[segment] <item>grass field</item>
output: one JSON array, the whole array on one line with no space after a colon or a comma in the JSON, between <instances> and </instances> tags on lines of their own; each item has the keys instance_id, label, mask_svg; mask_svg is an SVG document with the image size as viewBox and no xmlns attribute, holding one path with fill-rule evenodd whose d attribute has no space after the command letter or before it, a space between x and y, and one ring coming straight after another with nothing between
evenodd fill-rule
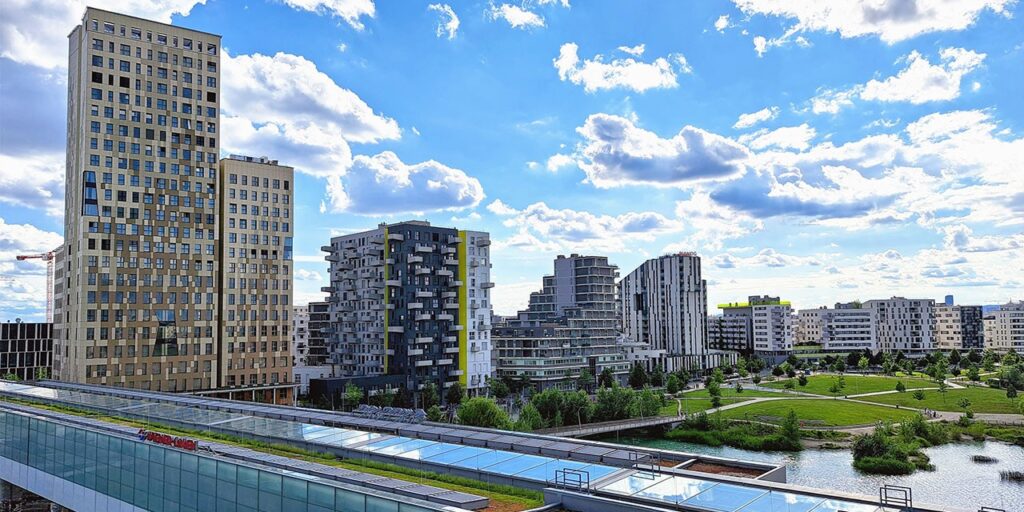
<instances>
[{"instance_id":1,"label":"grass field","mask_svg":"<svg viewBox=\"0 0 1024 512\"><path fill-rule=\"evenodd\" d=\"M722 385L721 391L723 399L728 398L774 397L786 396L778 392L746 389L741 393L737 393L734 387ZM684 393L683 398L710 398L709 392L705 389L700 389Z\"/></svg>"},{"instance_id":2,"label":"grass field","mask_svg":"<svg viewBox=\"0 0 1024 512\"><path fill-rule=\"evenodd\" d=\"M978 413L1017 413L1014 400L1006 398L1005 391L991 388L972 387L961 389L949 389L944 397L936 390L924 390L925 399L920 401L914 399L911 392L889 394L864 397L861 400L877 403L896 405L915 408L929 408L935 410L961 412L958 402L963 398L969 399L971 403L971 410Z\"/></svg>"},{"instance_id":3,"label":"grass field","mask_svg":"<svg viewBox=\"0 0 1024 512\"><path fill-rule=\"evenodd\" d=\"M733 419L745 419L774 422L779 422L792 410L796 412L798 419L805 423L804 427L812 428L816 426L840 426L870 424L882 420L900 421L913 416L916 412L846 401L819 399L789 399L758 402L728 410L722 412L723 417Z\"/></svg>"},{"instance_id":4,"label":"grass field","mask_svg":"<svg viewBox=\"0 0 1024 512\"><path fill-rule=\"evenodd\" d=\"M924 379L914 378L901 378L877 376L843 375L846 384L839 396L888 391L894 391L897 382L902 381L907 389L937 387L936 383ZM808 385L801 387L796 381L798 379L785 379L762 384L763 386L778 389L783 389L786 381L793 380L795 385L794 390L807 393L827 396L831 396L829 389L839 376L827 374L808 376Z\"/></svg>"},{"instance_id":5,"label":"grass field","mask_svg":"<svg viewBox=\"0 0 1024 512\"><path fill-rule=\"evenodd\" d=\"M710 398L683 398L683 412L693 413L711 409L712 407ZM677 404L676 400L669 400L666 406L662 407L659 411L659 415L664 416L677 416ZM722 398L722 406L726 405L748 401L750 398Z\"/></svg>"}]
</instances>

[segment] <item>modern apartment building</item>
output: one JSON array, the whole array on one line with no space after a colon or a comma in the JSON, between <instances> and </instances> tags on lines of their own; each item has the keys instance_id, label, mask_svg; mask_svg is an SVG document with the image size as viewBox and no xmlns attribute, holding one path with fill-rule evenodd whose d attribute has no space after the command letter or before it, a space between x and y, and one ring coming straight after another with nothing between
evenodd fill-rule
<instances>
[{"instance_id":1,"label":"modern apartment building","mask_svg":"<svg viewBox=\"0 0 1024 512\"><path fill-rule=\"evenodd\" d=\"M294 306L293 311L292 347L293 371L293 378L298 387L299 396L306 396L309 391L309 384L312 379L320 379L333 377L333 367L327 363L329 359L325 338L326 332L330 327L330 319L329 302L312 302L305 306Z\"/></svg>"},{"instance_id":2,"label":"modern apartment building","mask_svg":"<svg viewBox=\"0 0 1024 512\"><path fill-rule=\"evenodd\" d=\"M1010 302L1004 305L1000 306L998 310L990 311L984 322L984 348L1004 353L1012 349L1019 353L1024 353L1024 301Z\"/></svg>"},{"instance_id":3,"label":"modern apartment building","mask_svg":"<svg viewBox=\"0 0 1024 512\"><path fill-rule=\"evenodd\" d=\"M657 365L670 372L681 368L689 370L701 370L717 366L720 361L720 353L711 351L708 342L707 311L707 286L701 275L701 258L694 253L679 253L648 260L624 277L618 284L619 300L623 334L626 340L641 347L630 357L642 362L650 371Z\"/></svg>"},{"instance_id":4,"label":"modern apartment building","mask_svg":"<svg viewBox=\"0 0 1024 512\"><path fill-rule=\"evenodd\" d=\"M442 389L458 382L472 394L482 392L491 373L491 322L489 234L434 226L424 221L407 221L394 224L381 224L377 229L333 238L330 245L322 248L330 265L331 286L327 288L332 318L332 332L328 340L330 356L341 378L360 378L359 384L371 388L402 388L417 391L430 382Z\"/></svg>"},{"instance_id":5,"label":"modern apartment building","mask_svg":"<svg viewBox=\"0 0 1024 512\"><path fill-rule=\"evenodd\" d=\"M69 36L67 148L64 246L56 258L54 341L54 375L62 380L165 391L216 392L237 398L287 401L290 361L282 370L279 358L288 356L288 320L277 314L280 326L273 325L274 311L287 311L280 298L291 293L280 288L290 281L290 256L282 241L291 234L260 229L269 216L261 211L270 201L227 197L219 170L220 36L90 8ZM242 303L226 304L220 300L227 279L242 280L224 264L227 257L240 269L243 249L247 252L245 280L258 279L257 303ZM227 242L221 230L228 204L260 208L259 216L249 211L248 244ZM228 352L227 329L234 328L234 349L245 343L245 352ZM262 241L263 235L282 239L279 247ZM242 311L255 315L256 321L241 321ZM228 372L240 360L246 369ZM229 311L235 311L235 320L223 320ZM244 325L247 334L243 340L238 330ZM228 392L229 373L236 379ZM273 191L260 186L259 194Z\"/></svg>"},{"instance_id":6,"label":"modern apartment building","mask_svg":"<svg viewBox=\"0 0 1024 512\"><path fill-rule=\"evenodd\" d=\"M503 324L495 326L493 339L497 357L497 376L528 381L541 390L549 388L573 389L582 370L587 369L595 379L607 367L618 380L623 380L631 365L617 342L618 311L616 305L616 289L617 267L609 263L607 257L572 255L567 257L560 254L554 262L554 275L544 276L541 290L531 293L528 308L519 312L515 318L505 320Z\"/></svg>"},{"instance_id":7,"label":"modern apartment building","mask_svg":"<svg viewBox=\"0 0 1024 512\"><path fill-rule=\"evenodd\" d=\"M309 342L309 306L297 305L293 307L292 316L292 344L291 353L293 361L293 366L305 365L308 352Z\"/></svg>"},{"instance_id":8,"label":"modern apartment building","mask_svg":"<svg viewBox=\"0 0 1024 512\"><path fill-rule=\"evenodd\" d=\"M819 344L822 342L822 317L826 309L823 305L821 308L798 310L794 326L794 342L796 345Z\"/></svg>"},{"instance_id":9,"label":"modern apartment building","mask_svg":"<svg viewBox=\"0 0 1024 512\"><path fill-rule=\"evenodd\" d=\"M981 306L953 305L943 303L935 306L935 323L934 332L936 348L942 350L969 350L973 348L982 349L984 345L983 311Z\"/></svg>"},{"instance_id":10,"label":"modern apartment building","mask_svg":"<svg viewBox=\"0 0 1024 512\"><path fill-rule=\"evenodd\" d=\"M40 374L49 376L52 364L53 347L52 332L52 324L43 322L23 322L19 321L0 324L0 376L13 375L22 380L34 379Z\"/></svg>"},{"instance_id":11,"label":"modern apartment building","mask_svg":"<svg viewBox=\"0 0 1024 512\"><path fill-rule=\"evenodd\" d=\"M834 308L816 310L821 312L821 320L820 324L822 348L826 351L837 351L850 352L868 350L872 352L877 352L877 324L873 310L864 308L862 304L858 302L836 303Z\"/></svg>"},{"instance_id":12,"label":"modern apartment building","mask_svg":"<svg viewBox=\"0 0 1024 512\"><path fill-rule=\"evenodd\" d=\"M935 346L933 331L934 323L934 299L908 299L901 297L893 297L889 299L870 300L863 303L863 307L873 311L877 329L877 347L882 352L901 352L907 355L922 355L933 350Z\"/></svg>"},{"instance_id":13,"label":"modern apartment building","mask_svg":"<svg viewBox=\"0 0 1024 512\"><path fill-rule=\"evenodd\" d=\"M723 312L722 316L714 321L719 324L712 328L717 337L711 346L720 350L733 350L748 354L752 353L760 357L775 359L786 357L793 349L793 328L792 309L789 301L782 301L779 297L759 296L749 296L747 302L727 303L717 305Z\"/></svg>"},{"instance_id":14,"label":"modern apartment building","mask_svg":"<svg viewBox=\"0 0 1024 512\"><path fill-rule=\"evenodd\" d=\"M220 248L221 286L220 341L225 350L219 351L221 387L266 387L282 386L283 391L290 391L292 367L291 344L293 225L293 170L272 160L233 155L220 161Z\"/></svg>"}]
</instances>

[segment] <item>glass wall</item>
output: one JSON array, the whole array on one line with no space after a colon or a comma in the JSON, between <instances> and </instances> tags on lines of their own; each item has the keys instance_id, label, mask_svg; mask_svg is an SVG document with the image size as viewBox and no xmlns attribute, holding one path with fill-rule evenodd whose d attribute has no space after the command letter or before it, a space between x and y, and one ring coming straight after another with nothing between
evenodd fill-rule
<instances>
[{"instance_id":1,"label":"glass wall","mask_svg":"<svg viewBox=\"0 0 1024 512\"><path fill-rule=\"evenodd\" d=\"M262 469L56 423L42 419L0 410L0 456L26 465L144 509L169 512L227 511L232 512L422 512L445 509L440 505L406 503L411 499L340 484L329 485L275 471Z\"/></svg>"}]
</instances>

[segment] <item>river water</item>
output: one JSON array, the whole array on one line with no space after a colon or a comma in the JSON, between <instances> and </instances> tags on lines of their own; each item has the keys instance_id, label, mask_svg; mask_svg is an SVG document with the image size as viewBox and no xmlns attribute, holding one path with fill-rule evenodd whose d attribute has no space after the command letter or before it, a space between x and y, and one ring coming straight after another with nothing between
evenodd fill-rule
<instances>
[{"instance_id":1,"label":"river water","mask_svg":"<svg viewBox=\"0 0 1024 512\"><path fill-rule=\"evenodd\" d=\"M885 476L861 474L852 467L852 456L849 450L823 450L811 449L796 453L770 452L754 452L728 447L714 447L668 440L637 437L601 439L608 442L650 447L739 459L787 464L787 481L793 484L852 492L876 496L881 485L888 484L912 487L915 502L977 510L982 506L992 507L1009 511L1024 512L1024 484L1000 480L999 471L1006 470L1024 471L1024 448L998 442L975 442L950 444L924 449L936 471L919 471L907 476ZM986 455L999 460L993 464L978 464L971 461L972 455Z\"/></svg>"}]
</instances>

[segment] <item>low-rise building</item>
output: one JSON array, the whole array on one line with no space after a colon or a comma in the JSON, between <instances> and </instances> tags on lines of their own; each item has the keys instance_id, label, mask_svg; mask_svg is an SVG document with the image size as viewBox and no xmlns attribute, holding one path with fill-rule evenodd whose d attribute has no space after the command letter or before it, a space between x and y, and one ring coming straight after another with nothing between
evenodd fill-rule
<instances>
[{"instance_id":1,"label":"low-rise building","mask_svg":"<svg viewBox=\"0 0 1024 512\"><path fill-rule=\"evenodd\" d=\"M1010 302L1001 306L998 310L992 311L984 318L984 340L985 348L1004 353L1012 349L1019 353L1024 353L1024 301Z\"/></svg>"},{"instance_id":2,"label":"low-rise building","mask_svg":"<svg viewBox=\"0 0 1024 512\"><path fill-rule=\"evenodd\" d=\"M44 322L23 322L19 321L0 324L0 377L7 375L13 375L22 380L34 379L38 376L49 376L51 371L53 356L52 324Z\"/></svg>"},{"instance_id":3,"label":"low-rise building","mask_svg":"<svg viewBox=\"0 0 1024 512\"><path fill-rule=\"evenodd\" d=\"M782 301L779 297L759 296L749 296L747 302L727 303L717 305L723 312L715 331L719 338L713 347L720 350L736 350L746 354L752 354L773 360L783 358L793 351L793 328L792 309L789 301Z\"/></svg>"}]
</instances>

